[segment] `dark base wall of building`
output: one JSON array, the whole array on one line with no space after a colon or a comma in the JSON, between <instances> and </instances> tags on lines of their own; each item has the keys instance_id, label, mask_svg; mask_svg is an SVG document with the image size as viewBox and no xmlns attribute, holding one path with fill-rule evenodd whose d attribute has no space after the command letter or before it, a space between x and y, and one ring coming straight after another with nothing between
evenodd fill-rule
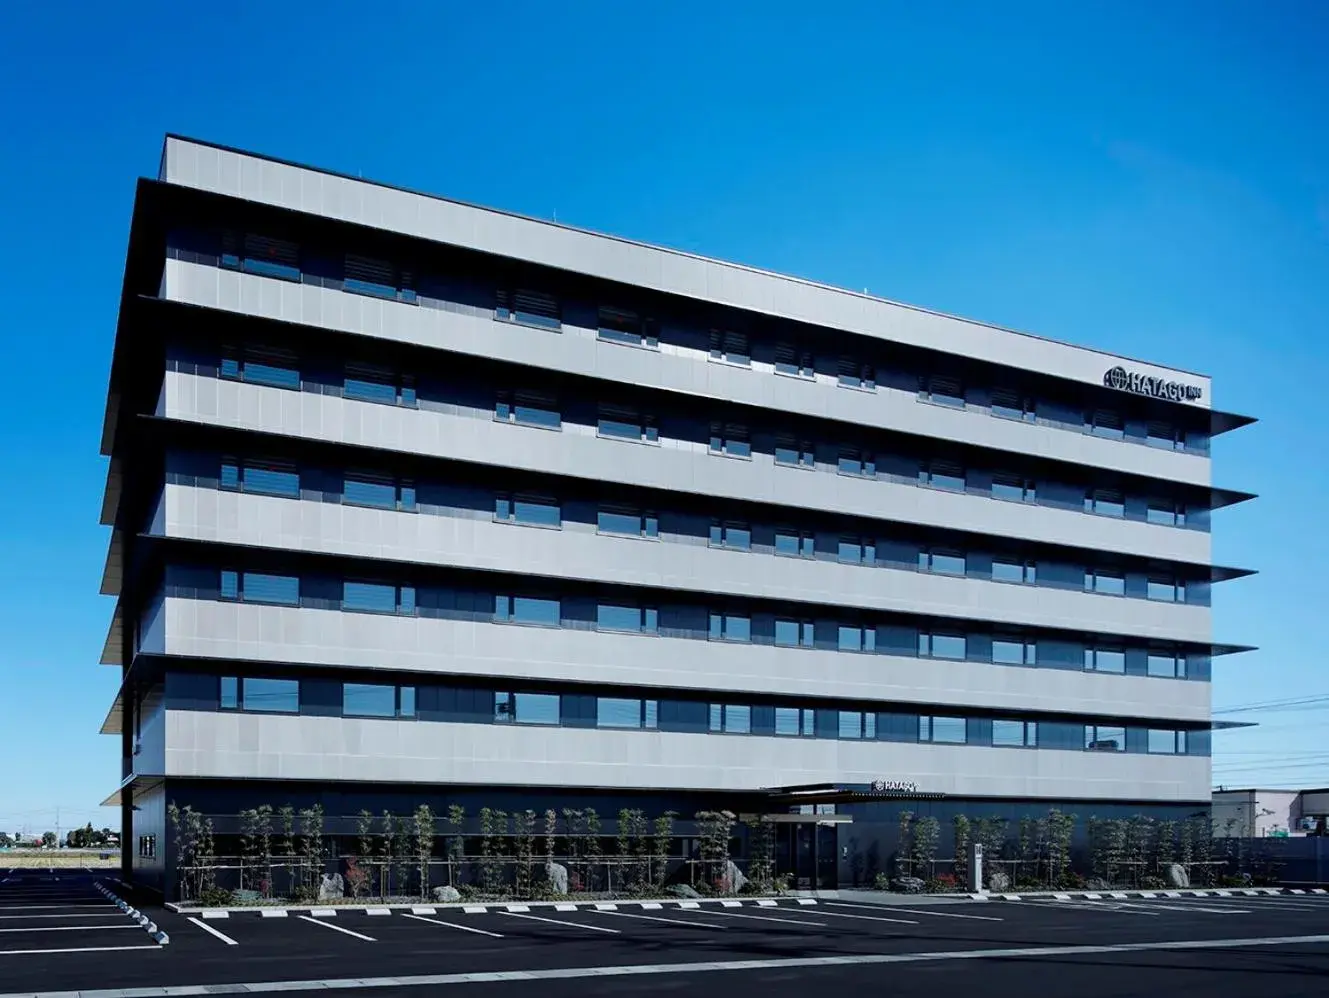
<instances>
[{"instance_id":1,"label":"dark base wall of building","mask_svg":"<svg viewBox=\"0 0 1329 998\"><path fill-rule=\"evenodd\" d=\"M693 855L697 848L693 818L699 811L726 810L739 814L781 812L758 793L616 791L593 788L556 789L501 787L340 784L333 786L277 781L172 780L136 798L132 834L125 838L136 884L170 896L174 893L177 849L167 807L191 808L211 820L218 856L237 851L241 812L266 805L276 812L288 806L297 813L317 805L323 809L323 833L331 856L355 853L361 812L373 814L378 829L385 811L406 826L419 806L427 805L436 817L439 836L454 833L445 821L451 806L466 810L465 835L478 835L480 810L488 808L508 814L535 811L537 834L543 834L545 812L555 810L562 835L565 811L593 809L599 817L606 841L616 836L619 810L640 809L649 822L669 811L676 816L675 834L682 854ZM935 873L949 872L954 852L955 817L963 814L972 825L983 819L1004 819L1006 841L1017 844L1021 824L1046 819L1051 808L1075 817L1071 848L1084 862L1090 819L1127 819L1141 815L1157 823L1208 820L1209 801L1177 804L1021 800L892 798L888 800L837 805L836 813L853 817L853 822L832 827L782 826L776 839L776 871L793 875L795 887L824 889L873 885L879 874L894 875L899 872L901 818L907 811L915 827L920 819L935 818L938 826ZM734 851L740 863L748 852L745 828L735 824ZM274 813L273 834L280 834Z\"/></svg>"}]
</instances>

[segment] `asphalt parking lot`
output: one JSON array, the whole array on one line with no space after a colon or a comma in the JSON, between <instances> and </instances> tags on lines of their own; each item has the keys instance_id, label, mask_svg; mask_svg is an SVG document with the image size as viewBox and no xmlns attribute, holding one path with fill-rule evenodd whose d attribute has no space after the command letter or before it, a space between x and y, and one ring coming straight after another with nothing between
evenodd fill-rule
<instances>
[{"instance_id":1,"label":"asphalt parking lot","mask_svg":"<svg viewBox=\"0 0 1329 998\"><path fill-rule=\"evenodd\" d=\"M302 912L271 918L251 910L209 919L152 908L145 911L170 937L163 946L97 890L94 875L0 873L0 982L0 997L76 991L98 998L335 989L347 994L420 996L429 987L462 985L529 991L534 983L545 995L666 991L804 993L808 987L884 986L899 994L936 994L937 987L982 988L986 994L1108 996L1169 994L1319 996L1329 993L1329 896L1186 897L1157 899L933 901L881 905L829 898L719 904L504 906L474 909Z\"/></svg>"}]
</instances>

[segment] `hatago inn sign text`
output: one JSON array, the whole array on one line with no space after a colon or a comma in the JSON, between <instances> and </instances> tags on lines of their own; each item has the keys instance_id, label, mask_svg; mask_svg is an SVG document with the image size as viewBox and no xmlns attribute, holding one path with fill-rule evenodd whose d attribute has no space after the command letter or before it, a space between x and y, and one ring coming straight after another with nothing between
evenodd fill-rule
<instances>
[{"instance_id":1,"label":"hatago inn sign text","mask_svg":"<svg viewBox=\"0 0 1329 998\"><path fill-rule=\"evenodd\" d=\"M1202 396L1202 390L1199 386L1189 385L1128 371L1123 366L1115 366L1105 373L1103 381L1105 386L1113 389L1171 401L1198 401Z\"/></svg>"}]
</instances>

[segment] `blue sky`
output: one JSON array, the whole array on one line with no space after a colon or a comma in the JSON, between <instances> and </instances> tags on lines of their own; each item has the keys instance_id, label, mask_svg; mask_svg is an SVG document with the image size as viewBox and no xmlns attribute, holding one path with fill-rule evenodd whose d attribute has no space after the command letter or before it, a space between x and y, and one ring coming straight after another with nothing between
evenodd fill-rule
<instances>
[{"instance_id":1,"label":"blue sky","mask_svg":"<svg viewBox=\"0 0 1329 998\"><path fill-rule=\"evenodd\" d=\"M1217 482L1262 493L1260 500L1215 515L1215 560L1259 569L1261 576L1216 588L1217 638L1261 646L1260 652L1218 660L1213 691L1218 707L1329 692L1312 626L1327 607L1314 565L1326 561L1326 418L1316 411L1329 383L1329 65L1323 58L1329 11L1322 3L836 3L388 3L6 4L0 15L0 233L6 376L0 399L0 733L9 751L0 779L0 829L75 820L115 821L96 805L118 782L117 742L95 734L117 686L116 670L96 664L113 605L96 593L108 535L97 523L105 466L97 448L135 177L156 172L164 132L174 131L410 187L808 277L979 319L1213 374L1215 403L1262 420L1214 444ZM1216 780L1233 785L1329 785L1324 703L1313 710L1254 714L1262 729L1216 735Z\"/></svg>"}]
</instances>

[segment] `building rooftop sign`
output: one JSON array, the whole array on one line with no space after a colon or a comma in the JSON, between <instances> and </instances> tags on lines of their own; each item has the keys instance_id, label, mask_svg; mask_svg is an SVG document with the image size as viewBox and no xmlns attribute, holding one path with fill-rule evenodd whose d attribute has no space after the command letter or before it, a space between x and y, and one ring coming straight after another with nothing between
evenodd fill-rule
<instances>
[{"instance_id":1,"label":"building rooftop sign","mask_svg":"<svg viewBox=\"0 0 1329 998\"><path fill-rule=\"evenodd\" d=\"M1119 365L1110 369L1104 374L1103 385L1112 389L1172 401L1198 401L1202 396L1202 389L1198 386L1190 385L1129 371Z\"/></svg>"}]
</instances>

